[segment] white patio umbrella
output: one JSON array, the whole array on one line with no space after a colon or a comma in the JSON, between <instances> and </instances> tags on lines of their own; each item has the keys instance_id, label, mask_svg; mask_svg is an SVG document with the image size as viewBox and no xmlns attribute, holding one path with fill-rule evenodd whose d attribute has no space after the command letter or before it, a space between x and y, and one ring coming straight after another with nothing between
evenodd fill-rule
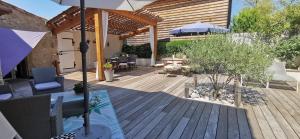
<instances>
[{"instance_id":1,"label":"white patio umbrella","mask_svg":"<svg viewBox=\"0 0 300 139\"><path fill-rule=\"evenodd\" d=\"M146 5L155 1L157 0L51 0L59 4L67 6L75 6L80 7L81 19L81 37L80 50L82 54L82 63L83 81L84 103L84 124L85 130L81 130L81 132L85 131L84 137L82 134L76 134L80 136L75 138L87 138L91 139L98 138L105 138L101 132L102 127L93 126L91 131L90 132L89 115L89 110L88 112L89 104L89 94L87 88L87 79L86 58L86 53L88 49L88 46L86 42L85 27L85 8L94 8L105 9L120 10L133 11L138 10L142 8Z\"/></svg>"},{"instance_id":2,"label":"white patio umbrella","mask_svg":"<svg viewBox=\"0 0 300 139\"><path fill-rule=\"evenodd\" d=\"M132 11L137 10L142 8L146 5L151 3L156 0L84 0L85 2L85 7L90 8L97 8L106 9L121 10ZM80 7L80 0L52 0L62 5L69 6L75 6Z\"/></svg>"}]
</instances>

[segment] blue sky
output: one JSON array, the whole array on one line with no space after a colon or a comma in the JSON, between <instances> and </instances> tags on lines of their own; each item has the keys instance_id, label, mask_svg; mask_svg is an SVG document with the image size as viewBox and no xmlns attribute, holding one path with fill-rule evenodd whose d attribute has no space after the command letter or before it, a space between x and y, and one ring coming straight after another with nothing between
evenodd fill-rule
<instances>
[{"instance_id":1,"label":"blue sky","mask_svg":"<svg viewBox=\"0 0 300 139\"><path fill-rule=\"evenodd\" d=\"M44 18L49 20L50 19L68 8L69 7L59 5L55 3L50 0L2 0L8 3L12 4L29 12ZM233 0L232 11L232 15L235 15L244 7L243 0Z\"/></svg>"},{"instance_id":2,"label":"blue sky","mask_svg":"<svg viewBox=\"0 0 300 139\"><path fill-rule=\"evenodd\" d=\"M232 0L232 13L231 17L232 17L238 14L240 10L244 8L245 6L244 0Z\"/></svg>"},{"instance_id":3,"label":"blue sky","mask_svg":"<svg viewBox=\"0 0 300 139\"><path fill-rule=\"evenodd\" d=\"M2 0L4 1L11 4L16 6L27 11L36 15L44 18L49 20L50 19L68 8L69 7L59 5L55 3L50 0Z\"/></svg>"}]
</instances>

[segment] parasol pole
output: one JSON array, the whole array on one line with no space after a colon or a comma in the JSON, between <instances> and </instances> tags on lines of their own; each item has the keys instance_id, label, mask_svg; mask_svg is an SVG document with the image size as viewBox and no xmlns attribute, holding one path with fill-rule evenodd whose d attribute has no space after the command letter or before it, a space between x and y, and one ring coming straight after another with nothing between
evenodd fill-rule
<instances>
[{"instance_id":1,"label":"parasol pole","mask_svg":"<svg viewBox=\"0 0 300 139\"><path fill-rule=\"evenodd\" d=\"M81 28L81 35L80 50L82 57L82 65L83 83L84 103L84 113L83 118L84 116L84 121L85 135L87 136L89 134L90 130L89 111L89 93L87 87L87 74L86 59L86 55L88 48L88 46L86 42L85 25L85 2L84 0L80 0L80 4Z\"/></svg>"}]
</instances>

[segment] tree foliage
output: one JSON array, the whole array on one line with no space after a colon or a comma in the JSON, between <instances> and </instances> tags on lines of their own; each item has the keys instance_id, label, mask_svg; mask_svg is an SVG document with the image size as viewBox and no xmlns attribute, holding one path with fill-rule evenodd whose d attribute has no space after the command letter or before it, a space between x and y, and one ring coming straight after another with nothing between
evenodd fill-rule
<instances>
[{"instance_id":1,"label":"tree foliage","mask_svg":"<svg viewBox=\"0 0 300 139\"><path fill-rule=\"evenodd\" d=\"M245 33L243 32L251 33L255 33L264 40L269 41L275 38L279 37L289 28L289 24L286 20L286 15L276 6L275 5L272 0L248 0L248 2L250 6L243 9L238 15L233 18L233 31L237 33Z\"/></svg>"},{"instance_id":2,"label":"tree foliage","mask_svg":"<svg viewBox=\"0 0 300 139\"><path fill-rule=\"evenodd\" d=\"M203 73L208 74L211 82L216 93L221 89L224 89L233 79L241 76L248 77L252 79L261 80L265 80L265 71L267 67L271 64L272 60L271 54L268 48L264 44L260 43L256 43L250 46L250 45L233 41L234 40L227 36L210 36L203 40L198 40L191 43L191 48L186 51L187 56L190 64L193 70L199 72ZM221 75L226 75L226 79L221 81Z\"/></svg>"},{"instance_id":3,"label":"tree foliage","mask_svg":"<svg viewBox=\"0 0 300 139\"><path fill-rule=\"evenodd\" d=\"M277 57L284 61L293 61L296 57L300 55L300 36L295 36L291 38L286 40L281 41L275 49L275 53Z\"/></svg>"}]
</instances>

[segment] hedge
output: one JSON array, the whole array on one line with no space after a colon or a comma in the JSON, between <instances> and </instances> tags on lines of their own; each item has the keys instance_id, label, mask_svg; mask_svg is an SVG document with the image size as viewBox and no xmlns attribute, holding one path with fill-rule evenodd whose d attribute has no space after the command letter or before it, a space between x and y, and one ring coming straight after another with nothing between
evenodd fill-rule
<instances>
[{"instance_id":1,"label":"hedge","mask_svg":"<svg viewBox=\"0 0 300 139\"><path fill-rule=\"evenodd\" d=\"M157 54L158 58L166 56L164 57L170 56L173 54L184 53L185 49L187 49L190 47L189 43L193 41L189 40L177 40L179 41L163 42L158 42L158 47ZM151 58L151 54L152 54L151 50L150 45L148 42L147 44L132 46L134 45L123 45L122 52L129 54L134 54L138 56L138 58Z\"/></svg>"},{"instance_id":2,"label":"hedge","mask_svg":"<svg viewBox=\"0 0 300 139\"><path fill-rule=\"evenodd\" d=\"M172 41L167 43L166 46L166 52L167 50L166 54L169 56L173 54L175 54L184 53L186 49L189 49L190 47L190 42L191 44L192 40L178 40L176 41Z\"/></svg>"}]
</instances>

